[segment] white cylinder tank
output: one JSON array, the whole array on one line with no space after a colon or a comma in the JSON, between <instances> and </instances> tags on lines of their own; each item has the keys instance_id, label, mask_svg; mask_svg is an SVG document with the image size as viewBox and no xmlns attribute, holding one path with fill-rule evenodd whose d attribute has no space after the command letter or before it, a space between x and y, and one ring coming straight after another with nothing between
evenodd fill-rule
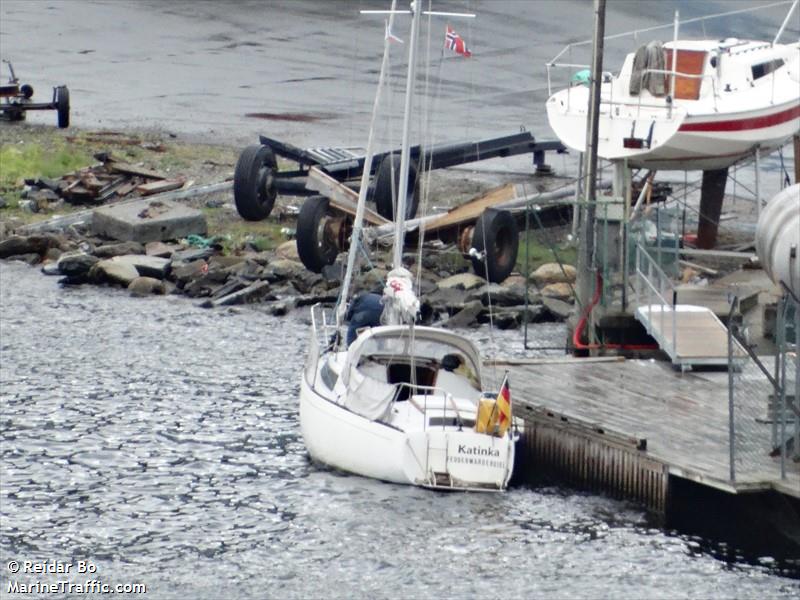
<instances>
[{"instance_id":1,"label":"white cylinder tank","mask_svg":"<svg viewBox=\"0 0 800 600\"><path fill-rule=\"evenodd\" d=\"M762 211L756 228L756 249L760 262L767 273L776 284L783 282L796 296L800 298L800 184L796 184L782 190L772 199Z\"/></svg>"}]
</instances>

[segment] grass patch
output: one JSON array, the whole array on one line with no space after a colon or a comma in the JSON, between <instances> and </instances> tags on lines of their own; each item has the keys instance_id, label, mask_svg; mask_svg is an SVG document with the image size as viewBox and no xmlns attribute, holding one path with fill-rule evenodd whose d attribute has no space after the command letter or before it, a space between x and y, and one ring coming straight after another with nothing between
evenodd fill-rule
<instances>
[{"instance_id":1,"label":"grass patch","mask_svg":"<svg viewBox=\"0 0 800 600\"><path fill-rule=\"evenodd\" d=\"M60 143L45 151L39 144L3 145L0 149L0 190L4 192L12 190L21 186L25 178L58 178L65 174L92 164L93 159L89 154L80 149Z\"/></svg>"}]
</instances>

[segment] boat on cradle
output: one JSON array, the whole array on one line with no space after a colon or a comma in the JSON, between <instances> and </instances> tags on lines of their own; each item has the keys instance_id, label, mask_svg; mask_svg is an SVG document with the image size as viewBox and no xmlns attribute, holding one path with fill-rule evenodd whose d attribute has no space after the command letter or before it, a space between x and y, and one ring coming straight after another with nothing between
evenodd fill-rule
<instances>
[{"instance_id":1,"label":"boat on cradle","mask_svg":"<svg viewBox=\"0 0 800 600\"><path fill-rule=\"evenodd\" d=\"M780 44L776 42L797 5L796 0L774 42L729 38L721 40L677 40L677 22L675 40L663 45L654 41L627 56L618 75L605 73L601 89L599 120L598 155L607 160L627 160L631 167L667 170L705 170L725 168L758 151L766 153L783 145L789 137L800 132L800 43ZM550 126L565 145L582 152L586 150L586 128L590 91L589 86L578 81L551 96L546 104ZM555 58L547 67L576 65L558 65Z\"/></svg>"},{"instance_id":2,"label":"boat on cradle","mask_svg":"<svg viewBox=\"0 0 800 600\"><path fill-rule=\"evenodd\" d=\"M330 310L318 304L311 309L311 338L300 390L300 423L305 444L312 459L342 470L380 480L444 490L504 491L513 471L515 438L507 380L503 382L500 393L484 391L480 355L472 342L451 331L414 325L419 303L413 291L411 274L402 267L403 219L396 219L394 268L390 271L382 300L385 324L365 330L347 347L343 323L361 232L372 159L375 123L387 60L394 9L390 13L380 79L375 102L359 198L340 303ZM420 12L411 4L412 23L398 194L395 214L406 214L409 155L408 132L415 75L413 53L418 33Z\"/></svg>"}]
</instances>

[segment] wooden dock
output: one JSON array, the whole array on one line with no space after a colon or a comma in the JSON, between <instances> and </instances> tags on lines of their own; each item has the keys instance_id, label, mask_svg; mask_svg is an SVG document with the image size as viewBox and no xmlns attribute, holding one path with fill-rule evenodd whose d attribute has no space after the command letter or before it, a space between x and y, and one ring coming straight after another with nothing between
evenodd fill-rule
<instances>
[{"instance_id":1,"label":"wooden dock","mask_svg":"<svg viewBox=\"0 0 800 600\"><path fill-rule=\"evenodd\" d=\"M532 468L549 472L581 487L602 490L614 496L639 501L661 514L667 509L670 477L678 477L733 494L773 491L800 499L800 464L786 460L787 478L781 479L779 458L770 458L770 425L752 415L766 415L769 386L765 381L750 398L738 398L736 480L730 480L728 391L727 372L677 372L669 363L643 360L564 359L495 364L488 369L508 369L515 416L525 421L522 454L527 453ZM748 390L752 391L757 378L750 378Z\"/></svg>"}]
</instances>

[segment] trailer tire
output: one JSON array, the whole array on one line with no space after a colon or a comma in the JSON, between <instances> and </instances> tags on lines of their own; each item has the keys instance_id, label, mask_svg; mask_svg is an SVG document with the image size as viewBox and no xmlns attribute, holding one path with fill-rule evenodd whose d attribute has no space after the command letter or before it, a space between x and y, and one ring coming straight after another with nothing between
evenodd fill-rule
<instances>
[{"instance_id":1,"label":"trailer tire","mask_svg":"<svg viewBox=\"0 0 800 600\"><path fill-rule=\"evenodd\" d=\"M369 199L375 202L377 212L386 219L393 221L394 216L393 190L398 188L401 157L397 154L389 154L383 158L376 172ZM409 170L409 191L406 207L406 219L412 219L416 214L419 202L419 189L416 166L412 160ZM394 169L394 178L391 176Z\"/></svg>"},{"instance_id":2,"label":"trailer tire","mask_svg":"<svg viewBox=\"0 0 800 600\"><path fill-rule=\"evenodd\" d=\"M249 221L259 221L268 218L274 205L277 194L273 179L277 170L277 164L273 151L269 146L261 145L252 145L244 148L237 161L234 174L233 194L237 210L241 217Z\"/></svg>"},{"instance_id":3,"label":"trailer tire","mask_svg":"<svg viewBox=\"0 0 800 600\"><path fill-rule=\"evenodd\" d=\"M68 88L65 86L60 86L55 88L55 101L57 113L57 123L59 128L65 128L69 127L70 119L70 101Z\"/></svg>"},{"instance_id":4,"label":"trailer tire","mask_svg":"<svg viewBox=\"0 0 800 600\"><path fill-rule=\"evenodd\" d=\"M301 208L298 217L296 231L297 250L301 261L308 270L318 273L326 266L334 262L338 254L337 243L326 235L326 216L329 206L329 199L323 196L311 196L306 199Z\"/></svg>"},{"instance_id":5,"label":"trailer tire","mask_svg":"<svg viewBox=\"0 0 800 600\"><path fill-rule=\"evenodd\" d=\"M479 253L486 254L482 257L471 256L474 272L491 283L500 283L510 275L516 263L519 241L519 233L516 221L508 210L486 209L478 219L474 228L472 238L472 247Z\"/></svg>"},{"instance_id":6,"label":"trailer tire","mask_svg":"<svg viewBox=\"0 0 800 600\"><path fill-rule=\"evenodd\" d=\"M19 89L22 96L26 99L30 99L33 95L34 91L32 86L28 84L23 84Z\"/></svg>"}]
</instances>

